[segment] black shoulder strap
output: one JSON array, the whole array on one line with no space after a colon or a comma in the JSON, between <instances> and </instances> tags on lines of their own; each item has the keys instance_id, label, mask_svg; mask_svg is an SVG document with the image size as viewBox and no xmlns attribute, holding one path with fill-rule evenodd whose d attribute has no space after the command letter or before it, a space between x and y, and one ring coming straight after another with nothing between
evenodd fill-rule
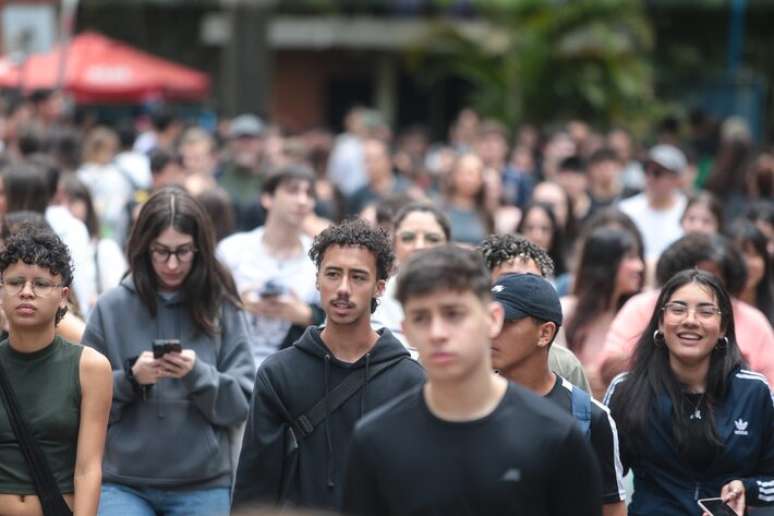
<instances>
[{"instance_id":1,"label":"black shoulder strap","mask_svg":"<svg viewBox=\"0 0 774 516\"><path fill-rule=\"evenodd\" d=\"M9 420L31 473L35 489L43 509L44 516L72 516L72 512L66 504L43 452L31 432L29 426L20 411L18 402L4 368L0 362L0 390Z\"/></svg>"},{"instance_id":2,"label":"black shoulder strap","mask_svg":"<svg viewBox=\"0 0 774 516\"><path fill-rule=\"evenodd\" d=\"M295 419L292 425L299 441L310 435L319 424L330 414L334 412L361 389L366 383L388 369L396 365L410 356L405 356L392 361L385 362L370 368L367 379L363 369L358 369L352 372L331 391L313 406L309 411ZM328 398L326 408L326 397Z\"/></svg>"}]
</instances>

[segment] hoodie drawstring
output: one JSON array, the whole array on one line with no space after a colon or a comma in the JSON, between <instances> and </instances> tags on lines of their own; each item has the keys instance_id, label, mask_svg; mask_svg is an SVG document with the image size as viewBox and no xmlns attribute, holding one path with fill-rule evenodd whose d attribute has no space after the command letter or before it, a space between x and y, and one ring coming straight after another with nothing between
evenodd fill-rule
<instances>
[{"instance_id":1,"label":"hoodie drawstring","mask_svg":"<svg viewBox=\"0 0 774 516\"><path fill-rule=\"evenodd\" d=\"M325 425L325 430L328 452L326 459L327 463L327 484L329 489L335 488L335 483L334 479L335 475L334 451L329 426L330 404L328 393L329 393L329 373L331 357L327 352L325 356L324 378L325 406L326 410Z\"/></svg>"},{"instance_id":2,"label":"hoodie drawstring","mask_svg":"<svg viewBox=\"0 0 774 516\"><path fill-rule=\"evenodd\" d=\"M365 374L364 382L362 390L360 408L360 418L362 418L364 414L365 410L365 404L367 396L367 391L369 379L370 359L370 352L365 354L365 361L364 376Z\"/></svg>"}]
</instances>

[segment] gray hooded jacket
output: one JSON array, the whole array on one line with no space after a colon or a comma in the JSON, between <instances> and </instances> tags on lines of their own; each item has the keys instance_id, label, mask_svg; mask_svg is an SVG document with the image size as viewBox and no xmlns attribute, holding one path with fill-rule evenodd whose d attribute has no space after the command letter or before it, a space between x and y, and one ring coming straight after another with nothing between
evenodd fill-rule
<instances>
[{"instance_id":1,"label":"gray hooded jacket","mask_svg":"<svg viewBox=\"0 0 774 516\"><path fill-rule=\"evenodd\" d=\"M249 346L246 318L240 310L229 303L223 303L219 321L220 333L213 337L197 330L180 298L180 293L158 298L157 315L154 319L137 294L130 275L123 279L120 285L101 296L89 319L82 341L107 356L113 368L114 390L103 467L103 481L138 487L197 489L230 486L232 469L228 430L246 421L256 370ZM125 373L126 362L152 349L152 340L161 338L179 338L183 347L196 351L194 368L183 379L161 378L144 397L135 389Z\"/></svg>"}]
</instances>

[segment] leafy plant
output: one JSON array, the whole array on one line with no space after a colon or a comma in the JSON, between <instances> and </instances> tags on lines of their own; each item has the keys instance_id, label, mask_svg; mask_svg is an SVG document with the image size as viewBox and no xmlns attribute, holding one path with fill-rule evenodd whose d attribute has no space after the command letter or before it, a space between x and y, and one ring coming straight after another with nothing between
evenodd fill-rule
<instances>
[{"instance_id":1,"label":"leafy plant","mask_svg":"<svg viewBox=\"0 0 774 516\"><path fill-rule=\"evenodd\" d=\"M511 126L522 121L541 122L579 116L599 124L622 123L630 127L648 119L655 106L652 72L648 57L652 44L651 29L643 7L638 0L478 0L474 6L488 26L479 30L470 30L448 20L438 20L428 36L417 43L408 59L423 79L430 85L450 75L461 77L472 85L471 104L484 115L498 118Z\"/></svg>"}]
</instances>

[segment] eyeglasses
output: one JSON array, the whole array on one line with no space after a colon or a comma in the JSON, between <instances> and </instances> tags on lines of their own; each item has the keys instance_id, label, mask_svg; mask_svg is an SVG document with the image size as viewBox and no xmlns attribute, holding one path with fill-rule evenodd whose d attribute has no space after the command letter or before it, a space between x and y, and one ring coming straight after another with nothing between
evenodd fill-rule
<instances>
[{"instance_id":1,"label":"eyeglasses","mask_svg":"<svg viewBox=\"0 0 774 516\"><path fill-rule=\"evenodd\" d=\"M693 311L696 317L700 320L705 321L709 321L722 314L722 311L717 307L713 305L699 305L693 308L689 307L683 303L673 302L665 305L663 309L666 316L670 319L676 321L681 320L687 317L690 311Z\"/></svg>"},{"instance_id":2,"label":"eyeglasses","mask_svg":"<svg viewBox=\"0 0 774 516\"><path fill-rule=\"evenodd\" d=\"M166 247L151 247L150 251L152 260L155 264L166 264L169 260L173 254L179 263L188 263L192 261L194 256L197 251L192 245L185 245L174 249L170 249Z\"/></svg>"},{"instance_id":3,"label":"eyeglasses","mask_svg":"<svg viewBox=\"0 0 774 516\"><path fill-rule=\"evenodd\" d=\"M50 295L55 288L63 287L63 284L55 284L43 279L37 278L29 281L33 294L37 297L46 297ZM12 296L17 296L23 291L28 282L27 278L21 277L14 277L2 281L2 289L8 294Z\"/></svg>"}]
</instances>

